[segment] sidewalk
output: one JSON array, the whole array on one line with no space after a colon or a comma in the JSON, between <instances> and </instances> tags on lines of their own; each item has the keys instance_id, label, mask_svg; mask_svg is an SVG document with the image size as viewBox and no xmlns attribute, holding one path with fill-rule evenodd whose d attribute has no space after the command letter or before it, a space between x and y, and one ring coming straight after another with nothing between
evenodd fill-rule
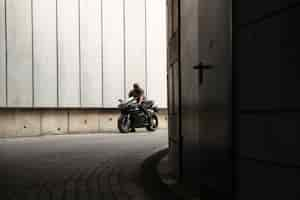
<instances>
[{"instance_id":1,"label":"sidewalk","mask_svg":"<svg viewBox=\"0 0 300 200\"><path fill-rule=\"evenodd\" d=\"M166 130L159 130L154 134L146 133L134 134L114 134L67 135L39 137L11 139L1 139L0 142L0 199L3 200L105 200L149 200L153 199L174 200L174 198L161 198L160 193L157 198L149 198L145 191L143 186L139 182L139 175L141 164L150 156L154 153L165 148L168 134Z\"/></svg>"},{"instance_id":2,"label":"sidewalk","mask_svg":"<svg viewBox=\"0 0 300 200\"><path fill-rule=\"evenodd\" d=\"M167 199L176 200L200 200L200 196L199 191L191 191L186 187L177 183L175 179L172 177L168 163L168 149L166 148L152 155L151 157L147 158L142 165L142 173L141 177L146 192L151 195L152 199L158 200L162 199L163 200ZM205 194L201 194L201 200L205 200L208 199Z\"/></svg>"},{"instance_id":3,"label":"sidewalk","mask_svg":"<svg viewBox=\"0 0 300 200\"><path fill-rule=\"evenodd\" d=\"M194 191L185 186L180 184L176 182L175 178L172 176L168 161L168 154L166 154L157 164L156 169L159 176L162 182L168 187L170 191L176 195L179 199L188 200L200 200L200 195L200 191ZM203 197L201 198L202 200L203 198Z\"/></svg>"},{"instance_id":4,"label":"sidewalk","mask_svg":"<svg viewBox=\"0 0 300 200\"><path fill-rule=\"evenodd\" d=\"M168 149L165 149L164 151L156 163L155 169L157 176L164 187L166 187L170 194L171 193L177 198L175 199L186 200L215 200L222 199L227 197L231 197L232 196L228 193L220 192L215 191L217 190L210 189L205 185L199 185L195 184L190 186L183 184L177 183L175 178L172 176L168 161Z\"/></svg>"},{"instance_id":5,"label":"sidewalk","mask_svg":"<svg viewBox=\"0 0 300 200\"><path fill-rule=\"evenodd\" d=\"M163 148L165 149L160 150L153 154L145 160L142 164L140 177L141 185L143 185L144 191L152 198L150 199L161 200L183 200L183 199L177 196L168 186L168 185L163 182L157 170L157 166L161 159L168 153L168 148Z\"/></svg>"}]
</instances>

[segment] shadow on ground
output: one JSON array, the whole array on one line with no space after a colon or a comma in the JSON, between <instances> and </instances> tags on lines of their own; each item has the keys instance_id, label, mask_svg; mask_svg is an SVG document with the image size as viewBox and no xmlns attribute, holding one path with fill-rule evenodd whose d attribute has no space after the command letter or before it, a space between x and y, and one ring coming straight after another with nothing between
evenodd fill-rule
<instances>
[{"instance_id":1,"label":"shadow on ground","mask_svg":"<svg viewBox=\"0 0 300 200\"><path fill-rule=\"evenodd\" d=\"M163 183L157 171L157 166L159 162L163 157L167 155L168 151L167 147L166 149L160 151L147 158L142 164L141 169L140 179L141 183L144 187L145 192L153 199L158 200L164 200L169 199L176 200L180 200L184 199L177 196L173 193L173 192L167 185Z\"/></svg>"}]
</instances>

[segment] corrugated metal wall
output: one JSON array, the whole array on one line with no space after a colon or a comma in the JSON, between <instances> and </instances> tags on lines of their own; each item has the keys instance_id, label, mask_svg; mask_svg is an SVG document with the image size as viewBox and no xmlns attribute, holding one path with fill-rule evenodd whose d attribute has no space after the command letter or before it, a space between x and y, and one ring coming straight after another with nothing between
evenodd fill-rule
<instances>
[{"instance_id":1,"label":"corrugated metal wall","mask_svg":"<svg viewBox=\"0 0 300 200\"><path fill-rule=\"evenodd\" d=\"M15 0L0 0L0 107L114 107L118 104L117 100L126 96L131 88L133 82L138 82L146 91L148 98L155 100L162 107L166 107L166 4L164 0L26 0L21 1Z\"/></svg>"},{"instance_id":2,"label":"corrugated metal wall","mask_svg":"<svg viewBox=\"0 0 300 200\"><path fill-rule=\"evenodd\" d=\"M32 9L31 0L8 0L6 3L6 17L7 39L7 75L7 102L8 106L17 107L21 107L32 106L33 102L33 96L34 96L32 88L33 84L33 61L32 46L33 42L32 37Z\"/></svg>"},{"instance_id":3,"label":"corrugated metal wall","mask_svg":"<svg viewBox=\"0 0 300 200\"><path fill-rule=\"evenodd\" d=\"M57 105L57 50L56 41L57 37L56 26L56 1L40 0L34 0L32 6L33 10L33 62L34 69L34 106L43 106L52 107Z\"/></svg>"},{"instance_id":4,"label":"corrugated metal wall","mask_svg":"<svg viewBox=\"0 0 300 200\"><path fill-rule=\"evenodd\" d=\"M156 100L159 105L167 105L167 91L166 82L167 72L166 68L167 62L166 58L167 54L166 47L167 34L166 13L166 2L163 0L148 0L146 5L147 9L147 71L147 95L151 98Z\"/></svg>"},{"instance_id":5,"label":"corrugated metal wall","mask_svg":"<svg viewBox=\"0 0 300 200\"><path fill-rule=\"evenodd\" d=\"M6 104L6 24L5 26L6 21L5 10L6 12L5 5L5 0L0 0L0 106L5 106Z\"/></svg>"}]
</instances>

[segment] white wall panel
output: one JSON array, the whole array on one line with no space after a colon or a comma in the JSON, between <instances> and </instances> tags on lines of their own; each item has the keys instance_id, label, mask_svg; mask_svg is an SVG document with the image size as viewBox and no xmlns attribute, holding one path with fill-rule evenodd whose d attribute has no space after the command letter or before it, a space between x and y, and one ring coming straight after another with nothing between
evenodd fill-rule
<instances>
[{"instance_id":1,"label":"white wall panel","mask_svg":"<svg viewBox=\"0 0 300 200\"><path fill-rule=\"evenodd\" d=\"M6 47L5 36L6 32L5 23L5 0L0 0L0 107L2 107L6 106Z\"/></svg>"},{"instance_id":2,"label":"white wall panel","mask_svg":"<svg viewBox=\"0 0 300 200\"><path fill-rule=\"evenodd\" d=\"M61 107L76 107L80 106L80 91L79 84L80 80L79 65L79 0L58 0L58 34L59 72L59 103Z\"/></svg>"},{"instance_id":3,"label":"white wall panel","mask_svg":"<svg viewBox=\"0 0 300 200\"><path fill-rule=\"evenodd\" d=\"M124 98L124 21L123 14L124 16L123 7L123 0L103 0L103 74L103 87L104 107L113 107L117 106L119 98Z\"/></svg>"},{"instance_id":4,"label":"white wall panel","mask_svg":"<svg viewBox=\"0 0 300 200\"><path fill-rule=\"evenodd\" d=\"M125 26L126 30L125 34L126 48L126 67L125 71L126 77L126 94L128 94L129 90L132 89L132 84L136 82L146 90L145 85L145 81L146 79L145 74L146 66L145 60L146 62L145 39L146 35L145 30L145 0L125 0Z\"/></svg>"},{"instance_id":5,"label":"white wall panel","mask_svg":"<svg viewBox=\"0 0 300 200\"><path fill-rule=\"evenodd\" d=\"M81 62L82 76L81 80L82 94L82 106L89 107L98 107L102 106L102 65L101 40L102 36L101 25L101 0L81 0L80 10L81 10L80 24L81 52Z\"/></svg>"},{"instance_id":6,"label":"white wall panel","mask_svg":"<svg viewBox=\"0 0 300 200\"><path fill-rule=\"evenodd\" d=\"M167 98L166 91L167 87L166 82L166 68L167 70L166 61L166 14L166 4L165 0L147 0L147 82L148 98L152 99L158 103L162 107L167 107Z\"/></svg>"},{"instance_id":7,"label":"white wall panel","mask_svg":"<svg viewBox=\"0 0 300 200\"><path fill-rule=\"evenodd\" d=\"M166 107L166 15L166 5L165 0L36 0L0 0L0 107L6 106L6 98L10 107L31 107L33 102L35 107L56 107L58 102L60 107L114 107L118 104L117 99L126 97L133 83L138 82L148 92L147 96L159 103L161 107ZM5 2L7 2L7 50L5 46ZM6 97L6 73L7 77L8 96Z\"/></svg>"},{"instance_id":8,"label":"white wall panel","mask_svg":"<svg viewBox=\"0 0 300 200\"><path fill-rule=\"evenodd\" d=\"M33 36L34 68L34 106L41 107L50 107L57 106L57 71L56 30L56 0L33 0Z\"/></svg>"},{"instance_id":9,"label":"white wall panel","mask_svg":"<svg viewBox=\"0 0 300 200\"><path fill-rule=\"evenodd\" d=\"M15 107L23 107L32 106L32 39L32 25L31 4L31 0L7 0L7 50L8 78L8 105Z\"/></svg>"}]
</instances>

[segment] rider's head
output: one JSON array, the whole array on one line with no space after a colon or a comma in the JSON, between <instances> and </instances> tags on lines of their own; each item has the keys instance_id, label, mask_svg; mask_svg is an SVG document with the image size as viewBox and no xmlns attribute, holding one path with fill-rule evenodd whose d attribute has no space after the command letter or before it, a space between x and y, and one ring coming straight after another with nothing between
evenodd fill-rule
<instances>
[{"instance_id":1,"label":"rider's head","mask_svg":"<svg viewBox=\"0 0 300 200\"><path fill-rule=\"evenodd\" d=\"M138 84L136 83L134 83L133 86L134 89L139 89L140 88Z\"/></svg>"}]
</instances>

